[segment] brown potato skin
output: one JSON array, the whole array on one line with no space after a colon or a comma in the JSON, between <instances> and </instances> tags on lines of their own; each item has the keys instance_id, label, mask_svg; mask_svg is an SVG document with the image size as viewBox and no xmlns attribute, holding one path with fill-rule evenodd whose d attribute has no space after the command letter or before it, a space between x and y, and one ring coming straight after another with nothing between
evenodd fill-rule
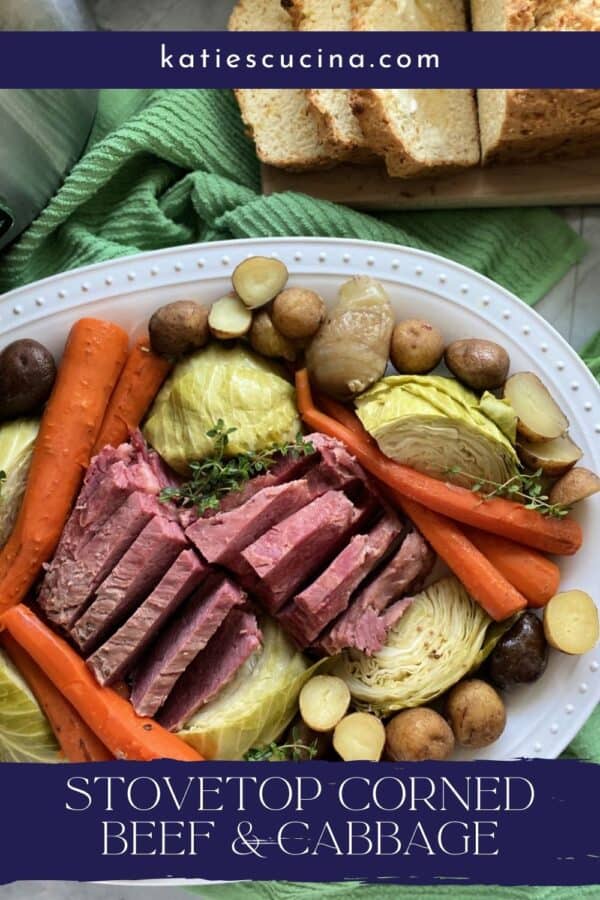
<instances>
[{"instance_id":1,"label":"brown potato skin","mask_svg":"<svg viewBox=\"0 0 600 900\"><path fill-rule=\"evenodd\" d=\"M393 761L445 760L453 753L455 743L454 735L447 721L438 713L431 709L424 707L404 710L396 714L386 725L386 758Z\"/></svg>"},{"instance_id":2,"label":"brown potato skin","mask_svg":"<svg viewBox=\"0 0 600 900\"><path fill-rule=\"evenodd\" d=\"M297 288L288 288L277 295L273 303L271 316L274 326L283 336L292 340L303 340L314 336L325 319L326 315L326 307L322 298L315 292L307 289Z\"/></svg>"},{"instance_id":3,"label":"brown potato skin","mask_svg":"<svg viewBox=\"0 0 600 900\"><path fill-rule=\"evenodd\" d=\"M600 491L600 478L590 470L584 467L576 466L560 478L553 486L549 495L549 503L570 507Z\"/></svg>"},{"instance_id":4,"label":"brown potato skin","mask_svg":"<svg viewBox=\"0 0 600 900\"><path fill-rule=\"evenodd\" d=\"M259 310L255 315L248 335L252 348L258 353L269 358L282 358L293 363L299 353L295 345L276 328L271 315L265 310Z\"/></svg>"},{"instance_id":5,"label":"brown potato skin","mask_svg":"<svg viewBox=\"0 0 600 900\"><path fill-rule=\"evenodd\" d=\"M505 349L492 341L473 339L464 339L453 342L445 350L445 362L448 368L457 379L465 385L475 390L481 391L498 389L505 382L510 366L510 359Z\"/></svg>"},{"instance_id":6,"label":"brown potato skin","mask_svg":"<svg viewBox=\"0 0 600 900\"><path fill-rule=\"evenodd\" d=\"M39 342L29 339L22 339L13 342L5 347L0 354L0 419L6 419L34 413L45 403L51 392L56 376L56 365L50 352Z\"/></svg>"},{"instance_id":7,"label":"brown potato skin","mask_svg":"<svg viewBox=\"0 0 600 900\"><path fill-rule=\"evenodd\" d=\"M487 672L492 683L500 689L506 689L516 685L536 681L545 671L548 659L548 647L542 622L533 612L525 612L500 640L488 658Z\"/></svg>"},{"instance_id":8,"label":"brown potato skin","mask_svg":"<svg viewBox=\"0 0 600 900\"><path fill-rule=\"evenodd\" d=\"M179 357L198 349L204 346L209 338L208 311L206 307L194 301L188 300L182 300L173 302L161 307L152 315L149 325L149 332L152 349L158 354L169 357Z\"/></svg>"},{"instance_id":9,"label":"brown potato skin","mask_svg":"<svg viewBox=\"0 0 600 900\"><path fill-rule=\"evenodd\" d=\"M424 320L408 319L398 323L393 330L390 351L391 362L398 372L402 374L425 374L433 370L441 361L444 351L444 339L439 329Z\"/></svg>"},{"instance_id":10,"label":"brown potato skin","mask_svg":"<svg viewBox=\"0 0 600 900\"><path fill-rule=\"evenodd\" d=\"M457 742L463 746L473 749L481 749L495 742L503 732L506 724L506 711L501 697L492 686L479 679L469 679L460 682L451 689L446 704L446 712Z\"/></svg>"},{"instance_id":11,"label":"brown potato skin","mask_svg":"<svg viewBox=\"0 0 600 900\"><path fill-rule=\"evenodd\" d=\"M536 471L540 468L544 474L553 477L558 477L563 476L571 470L576 464L576 459L566 463L551 459L545 459L540 456L538 457L535 443L519 443L517 447L519 456L523 464L532 471ZM543 452L543 448L553 442L540 442L541 452ZM583 454L574 442L571 442L579 453L579 459Z\"/></svg>"}]
</instances>

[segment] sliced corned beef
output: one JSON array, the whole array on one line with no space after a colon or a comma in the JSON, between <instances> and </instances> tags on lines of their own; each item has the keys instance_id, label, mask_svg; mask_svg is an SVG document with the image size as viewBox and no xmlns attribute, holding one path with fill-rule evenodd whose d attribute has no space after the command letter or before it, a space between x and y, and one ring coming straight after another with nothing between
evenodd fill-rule
<instances>
[{"instance_id":1,"label":"sliced corned beef","mask_svg":"<svg viewBox=\"0 0 600 900\"><path fill-rule=\"evenodd\" d=\"M99 587L92 603L71 629L71 636L82 652L88 653L117 626L148 596L187 544L184 533L179 525L160 516L155 516L144 528L108 576Z\"/></svg>"},{"instance_id":2,"label":"sliced corned beef","mask_svg":"<svg viewBox=\"0 0 600 900\"><path fill-rule=\"evenodd\" d=\"M160 486L151 467L128 443L116 448L106 447L91 461L73 510L66 524L53 559L49 566L39 592L38 600L42 609L53 608L52 599L59 589L62 568L72 563L104 524L118 509L130 494L140 492L155 496L159 492Z\"/></svg>"},{"instance_id":3,"label":"sliced corned beef","mask_svg":"<svg viewBox=\"0 0 600 900\"><path fill-rule=\"evenodd\" d=\"M214 573L186 603L148 652L135 673L130 700L138 714L153 716L165 701L177 680L196 656L206 645L231 610L245 602L246 596L241 589L227 578Z\"/></svg>"},{"instance_id":4,"label":"sliced corned beef","mask_svg":"<svg viewBox=\"0 0 600 900\"><path fill-rule=\"evenodd\" d=\"M273 527L241 553L241 557L248 569L252 580L251 587L272 613L279 610L298 588L303 583L319 568L332 553L336 552L352 528L360 513L342 491L329 491Z\"/></svg>"},{"instance_id":5,"label":"sliced corned beef","mask_svg":"<svg viewBox=\"0 0 600 900\"><path fill-rule=\"evenodd\" d=\"M208 562L225 565L231 557L247 547L273 526L311 501L311 494L306 480L302 479L279 485L265 488L255 494L244 504L228 512L219 513L211 518L199 520L186 531L186 535L195 545Z\"/></svg>"},{"instance_id":6,"label":"sliced corned beef","mask_svg":"<svg viewBox=\"0 0 600 900\"><path fill-rule=\"evenodd\" d=\"M390 549L403 530L403 524L393 510L387 509L381 519L369 533L356 535L314 582L307 586L278 616L280 622L302 648L309 646L330 622L347 608L351 595Z\"/></svg>"},{"instance_id":7,"label":"sliced corned beef","mask_svg":"<svg viewBox=\"0 0 600 900\"><path fill-rule=\"evenodd\" d=\"M47 590L39 596L38 601L48 618L55 624L69 628L85 609L94 592L108 575L145 526L161 510L155 497L140 492L136 492L129 495L117 510L82 548L73 559L67 559L55 568L52 581Z\"/></svg>"},{"instance_id":8,"label":"sliced corned beef","mask_svg":"<svg viewBox=\"0 0 600 900\"><path fill-rule=\"evenodd\" d=\"M421 582L430 571L435 558L431 550L419 533L414 531L408 534L393 557L366 587L361 590L352 604L342 615L327 634L319 640L318 644L321 649L332 655L346 648L360 649L369 655L381 649L394 617L391 610L387 619L385 614L387 607L414 586L417 581ZM401 614L405 608L397 607L396 612Z\"/></svg>"},{"instance_id":9,"label":"sliced corned beef","mask_svg":"<svg viewBox=\"0 0 600 900\"><path fill-rule=\"evenodd\" d=\"M169 617L177 610L180 605L200 584L210 571L193 550L189 549L181 552L176 560L152 592L127 620L87 661L100 684L110 684L126 675L133 667L142 653Z\"/></svg>"},{"instance_id":10,"label":"sliced corned beef","mask_svg":"<svg viewBox=\"0 0 600 900\"><path fill-rule=\"evenodd\" d=\"M229 614L217 632L202 652L198 655L178 681L157 717L159 722L166 728L173 731L180 729L200 708L217 696L219 692L233 677L246 660L260 647L261 634L254 615L246 611L234 609Z\"/></svg>"}]
</instances>

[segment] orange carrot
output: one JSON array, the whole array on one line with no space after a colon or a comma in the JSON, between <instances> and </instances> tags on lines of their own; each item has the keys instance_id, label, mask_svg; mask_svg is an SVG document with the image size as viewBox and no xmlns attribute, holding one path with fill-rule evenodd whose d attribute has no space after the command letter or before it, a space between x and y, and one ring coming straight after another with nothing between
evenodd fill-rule
<instances>
[{"instance_id":1,"label":"orange carrot","mask_svg":"<svg viewBox=\"0 0 600 900\"><path fill-rule=\"evenodd\" d=\"M469 528L464 528L465 534L470 540L504 576L507 580L525 596L530 607L540 608L546 605L557 592L560 584L560 570L556 564L537 551L515 543L505 538Z\"/></svg>"},{"instance_id":2,"label":"orange carrot","mask_svg":"<svg viewBox=\"0 0 600 900\"><path fill-rule=\"evenodd\" d=\"M462 583L470 595L494 620L499 621L506 619L527 606L527 600L470 541L455 522L393 492L395 498L408 517L412 520L436 552Z\"/></svg>"},{"instance_id":3,"label":"orange carrot","mask_svg":"<svg viewBox=\"0 0 600 900\"><path fill-rule=\"evenodd\" d=\"M67 761L76 762L108 761L114 758L98 738L38 666L14 639L5 631L0 640L12 661L29 686L46 716Z\"/></svg>"},{"instance_id":4,"label":"orange carrot","mask_svg":"<svg viewBox=\"0 0 600 900\"><path fill-rule=\"evenodd\" d=\"M186 761L199 761L203 759L191 747L175 735L168 732L152 719L138 716L129 701L110 688L98 685L86 664L70 646L39 619L32 610L21 603L5 611L0 621L20 646L29 654L107 748L116 758L143 761L164 758Z\"/></svg>"},{"instance_id":5,"label":"orange carrot","mask_svg":"<svg viewBox=\"0 0 600 900\"><path fill-rule=\"evenodd\" d=\"M373 443L319 410L313 404L307 371L303 369L296 372L296 389L298 406L303 419L310 427L341 440L371 474L404 497L411 499L434 511L455 520L552 554L572 555L582 546L583 536L579 525L574 519L557 519L543 516L535 510L527 509L522 505L500 497L488 499L465 488L443 482L394 461L384 455Z\"/></svg>"},{"instance_id":6,"label":"orange carrot","mask_svg":"<svg viewBox=\"0 0 600 900\"><path fill-rule=\"evenodd\" d=\"M149 338L145 336L136 342L128 357L118 382L110 399L92 454L93 456L108 444L115 447L127 440L131 431L137 428L157 394L171 367L170 362L152 351L149 344Z\"/></svg>"},{"instance_id":7,"label":"orange carrot","mask_svg":"<svg viewBox=\"0 0 600 900\"><path fill-rule=\"evenodd\" d=\"M43 563L52 556L80 485L101 425L109 399L126 359L128 339L123 329L113 323L87 318L75 323L69 335L54 388L43 415L34 451L25 494L13 533L0 555L0 612L23 599L35 580Z\"/></svg>"},{"instance_id":8,"label":"orange carrot","mask_svg":"<svg viewBox=\"0 0 600 900\"><path fill-rule=\"evenodd\" d=\"M368 433L355 413L346 406L324 394L316 393L316 408L323 411L329 416L362 439L369 442L369 444L376 447L376 443L372 436Z\"/></svg>"}]
</instances>

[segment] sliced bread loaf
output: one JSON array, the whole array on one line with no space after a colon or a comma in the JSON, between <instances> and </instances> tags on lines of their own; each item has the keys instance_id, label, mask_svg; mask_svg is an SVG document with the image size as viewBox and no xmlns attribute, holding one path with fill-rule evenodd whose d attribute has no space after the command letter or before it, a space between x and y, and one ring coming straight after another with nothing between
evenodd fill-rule
<instances>
[{"instance_id":1,"label":"sliced bread loaf","mask_svg":"<svg viewBox=\"0 0 600 900\"><path fill-rule=\"evenodd\" d=\"M391 176L405 177L453 170L477 165L480 157L476 110L472 92L465 90L450 90L366 89L352 92L352 107L370 147L385 157L387 170ZM382 30L412 31L417 30L467 30L463 0L354 0L353 30L375 31Z\"/></svg>"},{"instance_id":2,"label":"sliced bread loaf","mask_svg":"<svg viewBox=\"0 0 600 900\"><path fill-rule=\"evenodd\" d=\"M262 162L292 171L300 171L334 165L339 155L334 148L322 140L319 130L318 117L310 102L306 91L293 89L239 89L235 93L244 122L255 144L258 157ZM280 0L239 0L231 15L228 26L230 31L293 31L291 19L281 5Z\"/></svg>"},{"instance_id":3,"label":"sliced bread loaf","mask_svg":"<svg viewBox=\"0 0 600 900\"><path fill-rule=\"evenodd\" d=\"M478 90L479 122L484 163L523 161L531 159L584 156L600 152L600 90L490 90ZM600 30L600 3L596 0L471 0L473 30L543 31L548 30Z\"/></svg>"},{"instance_id":4,"label":"sliced bread loaf","mask_svg":"<svg viewBox=\"0 0 600 900\"><path fill-rule=\"evenodd\" d=\"M377 157L369 148L359 123L352 110L350 91L341 89L314 89L308 91L309 100L317 114L321 135L324 141L335 146L341 155L349 161L360 163L373 162ZM281 0L282 6L288 11L295 29L299 31L350 31L352 22L352 0Z\"/></svg>"}]
</instances>

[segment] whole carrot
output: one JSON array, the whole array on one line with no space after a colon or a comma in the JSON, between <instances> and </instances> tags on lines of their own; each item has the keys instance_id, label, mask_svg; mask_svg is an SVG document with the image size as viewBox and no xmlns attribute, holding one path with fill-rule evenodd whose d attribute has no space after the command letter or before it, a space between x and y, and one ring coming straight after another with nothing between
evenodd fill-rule
<instances>
[{"instance_id":1,"label":"whole carrot","mask_svg":"<svg viewBox=\"0 0 600 900\"><path fill-rule=\"evenodd\" d=\"M108 761L114 758L103 744L33 660L12 637L5 631L0 639L1 643L16 667L24 678L46 716L67 761L76 762Z\"/></svg>"},{"instance_id":2,"label":"whole carrot","mask_svg":"<svg viewBox=\"0 0 600 900\"><path fill-rule=\"evenodd\" d=\"M143 761L164 758L187 761L201 761L202 757L181 739L165 730L152 719L138 716L129 701L110 688L99 686L86 664L70 646L39 619L32 610L22 604L17 604L3 614L0 623L40 667L101 741L116 758Z\"/></svg>"},{"instance_id":3,"label":"whole carrot","mask_svg":"<svg viewBox=\"0 0 600 900\"><path fill-rule=\"evenodd\" d=\"M507 580L525 596L528 602L528 606L538 608L545 606L558 591L560 583L560 571L557 565L538 551L523 546L500 536L465 527L464 532L469 539L504 576Z\"/></svg>"},{"instance_id":4,"label":"whole carrot","mask_svg":"<svg viewBox=\"0 0 600 900\"><path fill-rule=\"evenodd\" d=\"M53 391L44 412L34 450L25 494L13 533L0 554L0 612L23 599L35 580L43 563L52 556L82 480L111 395L126 359L128 339L123 329L113 323L89 318L78 320L71 329Z\"/></svg>"},{"instance_id":5,"label":"whole carrot","mask_svg":"<svg viewBox=\"0 0 600 900\"><path fill-rule=\"evenodd\" d=\"M303 369L296 372L296 389L298 406L303 419L310 427L341 440L371 474L404 497L411 499L434 511L463 523L507 538L545 552L561 555L572 555L581 547L583 539L581 528L575 520L545 517L536 511L504 498L488 498L461 487L443 482L398 463L387 457L369 440L317 409L313 403L307 371Z\"/></svg>"},{"instance_id":6,"label":"whole carrot","mask_svg":"<svg viewBox=\"0 0 600 900\"><path fill-rule=\"evenodd\" d=\"M139 339L131 350L116 386L110 399L92 454L94 455L107 445L116 447L127 439L131 431L137 428L156 396L171 367L171 362L151 351L148 336Z\"/></svg>"}]
</instances>

